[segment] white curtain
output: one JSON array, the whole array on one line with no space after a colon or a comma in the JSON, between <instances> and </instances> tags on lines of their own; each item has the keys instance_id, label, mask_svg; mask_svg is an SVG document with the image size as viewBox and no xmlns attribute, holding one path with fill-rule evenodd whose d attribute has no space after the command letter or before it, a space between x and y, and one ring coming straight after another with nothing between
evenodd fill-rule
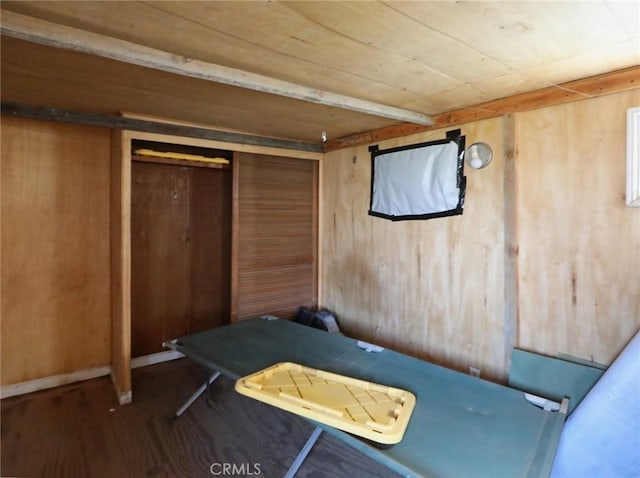
<instances>
[{"instance_id":1,"label":"white curtain","mask_svg":"<svg viewBox=\"0 0 640 478\"><path fill-rule=\"evenodd\" d=\"M371 208L371 213L397 218L404 216L420 216L456 210L461 202L461 195L458 165L458 143L452 142L430 145L424 147L377 154L374 160Z\"/></svg>"}]
</instances>

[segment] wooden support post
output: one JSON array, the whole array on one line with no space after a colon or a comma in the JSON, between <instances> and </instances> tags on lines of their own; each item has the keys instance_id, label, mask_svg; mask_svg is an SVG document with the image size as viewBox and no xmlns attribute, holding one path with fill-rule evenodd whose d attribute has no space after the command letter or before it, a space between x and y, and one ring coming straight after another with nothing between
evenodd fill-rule
<instances>
[{"instance_id":1,"label":"wooden support post","mask_svg":"<svg viewBox=\"0 0 640 478\"><path fill-rule=\"evenodd\" d=\"M111 297L112 333L112 364L111 371L113 384L120 404L130 403L132 399L131 372L131 292L130 227L131 215L130 210L131 176L130 144L127 135L121 131L115 129L112 134L111 185Z\"/></svg>"}]
</instances>

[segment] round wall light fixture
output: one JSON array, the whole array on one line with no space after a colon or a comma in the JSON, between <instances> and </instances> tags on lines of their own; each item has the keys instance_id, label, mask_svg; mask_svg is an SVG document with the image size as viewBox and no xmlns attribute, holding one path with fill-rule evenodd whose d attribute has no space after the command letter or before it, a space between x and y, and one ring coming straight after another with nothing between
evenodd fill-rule
<instances>
[{"instance_id":1,"label":"round wall light fixture","mask_svg":"<svg viewBox=\"0 0 640 478\"><path fill-rule=\"evenodd\" d=\"M470 167L476 169L484 169L491 161L493 156L492 149L487 143L478 142L470 145L466 150L464 156L465 160Z\"/></svg>"}]
</instances>

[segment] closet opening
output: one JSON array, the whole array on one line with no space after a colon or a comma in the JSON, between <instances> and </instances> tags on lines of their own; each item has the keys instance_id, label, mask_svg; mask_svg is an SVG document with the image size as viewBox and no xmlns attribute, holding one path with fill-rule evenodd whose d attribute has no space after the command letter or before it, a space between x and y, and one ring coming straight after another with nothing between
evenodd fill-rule
<instances>
[{"instance_id":1,"label":"closet opening","mask_svg":"<svg viewBox=\"0 0 640 478\"><path fill-rule=\"evenodd\" d=\"M201 147L151 141L131 140L131 354L133 358L167 351L162 346L163 341L230 323L231 288L232 152Z\"/></svg>"}]
</instances>

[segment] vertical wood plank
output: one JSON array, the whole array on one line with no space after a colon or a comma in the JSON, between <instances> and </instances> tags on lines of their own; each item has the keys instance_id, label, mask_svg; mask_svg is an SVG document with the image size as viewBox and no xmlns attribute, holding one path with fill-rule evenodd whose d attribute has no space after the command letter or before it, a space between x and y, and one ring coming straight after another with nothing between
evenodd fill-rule
<instances>
[{"instance_id":1,"label":"vertical wood plank","mask_svg":"<svg viewBox=\"0 0 640 478\"><path fill-rule=\"evenodd\" d=\"M313 161L312 164L312 200L312 232L312 281L311 285L312 293L312 301L315 305L319 303L319 293L318 289L319 277L319 256L318 258L319 250L319 181L320 169L318 161Z\"/></svg>"},{"instance_id":2,"label":"vertical wood plank","mask_svg":"<svg viewBox=\"0 0 640 478\"><path fill-rule=\"evenodd\" d=\"M152 163L132 161L131 238L131 257L132 279L131 294L132 356L141 356L162 351L162 341L188 334L191 286L190 279L190 240L189 233L191 189L191 177L189 168Z\"/></svg>"},{"instance_id":3,"label":"vertical wood plank","mask_svg":"<svg viewBox=\"0 0 640 478\"><path fill-rule=\"evenodd\" d=\"M120 404L129 403L132 399L130 361L131 359L131 245L130 227L131 181L131 139L128 134L119 130L112 130L111 179L111 274L112 338L112 380Z\"/></svg>"},{"instance_id":4,"label":"vertical wood plank","mask_svg":"<svg viewBox=\"0 0 640 478\"><path fill-rule=\"evenodd\" d=\"M202 168L190 168L191 182L189 241L190 287L189 334L229 323L230 319L231 214L231 177L231 171Z\"/></svg>"},{"instance_id":5,"label":"vertical wood plank","mask_svg":"<svg viewBox=\"0 0 640 478\"><path fill-rule=\"evenodd\" d=\"M317 216L316 220L317 224L317 244L316 248L317 276L317 296L319 306L324 306L324 294L323 287L324 279L323 268L324 264L323 257L324 229L321 224L324 213L323 207L324 203L323 196L324 192L323 167L323 160L318 161L317 170L317 186L318 190L317 195Z\"/></svg>"},{"instance_id":6,"label":"vertical wood plank","mask_svg":"<svg viewBox=\"0 0 640 478\"><path fill-rule=\"evenodd\" d=\"M503 117L503 142L504 166L503 186L504 208L504 297L504 362L506 371L510 369L512 349L517 345L518 329L518 248L517 225L517 201L516 148L517 140L516 135L515 114L508 114Z\"/></svg>"},{"instance_id":7,"label":"vertical wood plank","mask_svg":"<svg viewBox=\"0 0 640 478\"><path fill-rule=\"evenodd\" d=\"M239 236L238 232L239 224L239 186L241 162L239 153L234 152L232 160L232 204L231 233L231 259L230 302L230 308L231 322L238 321L238 267L239 263L238 254L238 240Z\"/></svg>"}]
</instances>

